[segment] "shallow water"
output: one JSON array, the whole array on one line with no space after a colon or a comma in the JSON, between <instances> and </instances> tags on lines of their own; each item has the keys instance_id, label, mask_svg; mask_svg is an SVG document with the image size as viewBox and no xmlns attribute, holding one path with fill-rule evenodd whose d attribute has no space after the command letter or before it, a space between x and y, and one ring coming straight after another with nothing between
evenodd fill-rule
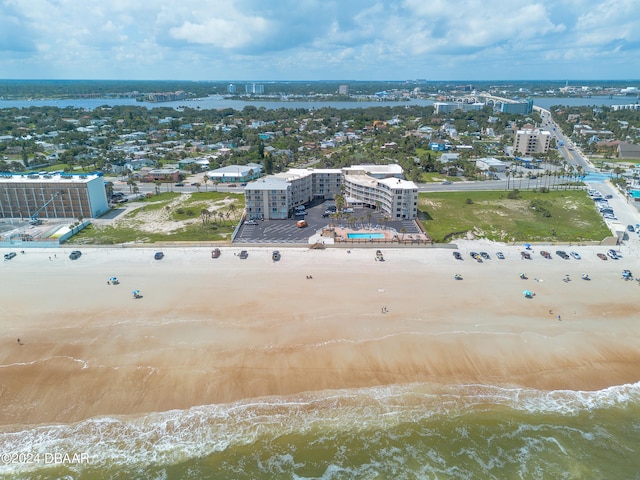
<instances>
[{"instance_id":1,"label":"shallow water","mask_svg":"<svg viewBox=\"0 0 640 480\"><path fill-rule=\"evenodd\" d=\"M13 452L16 461L0 463L0 478L35 479L63 478L76 479L253 479L257 478L324 479L441 479L514 478L531 479L640 478L640 384L620 386L596 392L542 391L474 385L454 386L417 384L362 389L317 392L293 397L272 397L224 405L212 405L126 418L99 417L74 424L18 428L0 433L1 452ZM24 463L37 455L40 462Z\"/></svg>"}]
</instances>

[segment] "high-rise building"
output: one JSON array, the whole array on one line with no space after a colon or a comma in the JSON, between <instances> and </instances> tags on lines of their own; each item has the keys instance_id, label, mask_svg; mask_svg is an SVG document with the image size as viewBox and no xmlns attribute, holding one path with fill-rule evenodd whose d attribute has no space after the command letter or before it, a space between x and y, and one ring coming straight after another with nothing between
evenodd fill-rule
<instances>
[{"instance_id":1,"label":"high-rise building","mask_svg":"<svg viewBox=\"0 0 640 480\"><path fill-rule=\"evenodd\" d=\"M501 109L501 113L512 114L518 114L527 115L531 113L533 109L533 100L529 99L529 100L521 102L511 103L502 103Z\"/></svg>"},{"instance_id":2,"label":"high-rise building","mask_svg":"<svg viewBox=\"0 0 640 480\"><path fill-rule=\"evenodd\" d=\"M519 130L516 132L514 144L514 153L516 152L526 156L538 153L546 153L549 149L551 137L551 132L542 130L536 129L534 130Z\"/></svg>"},{"instance_id":3,"label":"high-rise building","mask_svg":"<svg viewBox=\"0 0 640 480\"><path fill-rule=\"evenodd\" d=\"M341 95L348 95L349 93L349 86L345 84L341 85L339 85L338 94Z\"/></svg>"},{"instance_id":4,"label":"high-rise building","mask_svg":"<svg viewBox=\"0 0 640 480\"><path fill-rule=\"evenodd\" d=\"M235 94L236 92L236 86L233 84L229 84L227 88L229 94Z\"/></svg>"},{"instance_id":5,"label":"high-rise building","mask_svg":"<svg viewBox=\"0 0 640 480\"><path fill-rule=\"evenodd\" d=\"M98 174L52 174L48 173L38 174L24 174L2 173L0 177L0 218L86 218L99 217L109 210L104 182L104 177Z\"/></svg>"},{"instance_id":6,"label":"high-rise building","mask_svg":"<svg viewBox=\"0 0 640 480\"><path fill-rule=\"evenodd\" d=\"M255 94L260 95L264 94L264 86L265 85L253 83L245 85L245 90L246 94Z\"/></svg>"}]
</instances>

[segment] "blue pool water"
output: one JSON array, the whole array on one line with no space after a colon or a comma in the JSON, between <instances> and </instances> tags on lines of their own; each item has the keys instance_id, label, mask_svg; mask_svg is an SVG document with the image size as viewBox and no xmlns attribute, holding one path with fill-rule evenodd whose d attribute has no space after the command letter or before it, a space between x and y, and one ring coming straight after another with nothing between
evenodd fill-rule
<instances>
[{"instance_id":1,"label":"blue pool water","mask_svg":"<svg viewBox=\"0 0 640 480\"><path fill-rule=\"evenodd\" d=\"M353 239L380 239L384 238L384 234L382 233L348 233L346 238Z\"/></svg>"},{"instance_id":2,"label":"blue pool water","mask_svg":"<svg viewBox=\"0 0 640 480\"><path fill-rule=\"evenodd\" d=\"M640 190L630 190L629 193L633 198L640 198Z\"/></svg>"}]
</instances>

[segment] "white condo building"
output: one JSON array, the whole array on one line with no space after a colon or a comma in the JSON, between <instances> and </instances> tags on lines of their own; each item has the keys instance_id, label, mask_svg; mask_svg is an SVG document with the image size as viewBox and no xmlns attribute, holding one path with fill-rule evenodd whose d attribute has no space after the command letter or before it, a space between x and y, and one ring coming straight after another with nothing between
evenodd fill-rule
<instances>
[{"instance_id":1,"label":"white condo building","mask_svg":"<svg viewBox=\"0 0 640 480\"><path fill-rule=\"evenodd\" d=\"M365 206L378 208L394 219L415 219L417 215L418 191L416 184L402 179L402 168L398 165L361 165L337 169L292 169L286 172L268 176L248 184L245 188L245 198L247 217L251 219L263 218L268 219L287 219L296 206L308 203L315 199L331 199L340 194L344 195L346 204L350 206Z\"/></svg>"},{"instance_id":2,"label":"white condo building","mask_svg":"<svg viewBox=\"0 0 640 480\"><path fill-rule=\"evenodd\" d=\"M546 153L549 148L552 134L549 131L536 129L534 130L519 130L516 132L514 144L514 153L516 152L526 156L538 153Z\"/></svg>"}]
</instances>

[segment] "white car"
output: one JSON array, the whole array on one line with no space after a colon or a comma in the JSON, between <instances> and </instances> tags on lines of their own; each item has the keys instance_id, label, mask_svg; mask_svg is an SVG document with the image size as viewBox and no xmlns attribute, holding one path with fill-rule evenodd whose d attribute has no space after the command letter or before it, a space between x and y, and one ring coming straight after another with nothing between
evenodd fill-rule
<instances>
[{"instance_id":1,"label":"white car","mask_svg":"<svg viewBox=\"0 0 640 480\"><path fill-rule=\"evenodd\" d=\"M581 259L581 257L577 252L573 251L571 252L570 253L570 254L574 259L579 260Z\"/></svg>"}]
</instances>

